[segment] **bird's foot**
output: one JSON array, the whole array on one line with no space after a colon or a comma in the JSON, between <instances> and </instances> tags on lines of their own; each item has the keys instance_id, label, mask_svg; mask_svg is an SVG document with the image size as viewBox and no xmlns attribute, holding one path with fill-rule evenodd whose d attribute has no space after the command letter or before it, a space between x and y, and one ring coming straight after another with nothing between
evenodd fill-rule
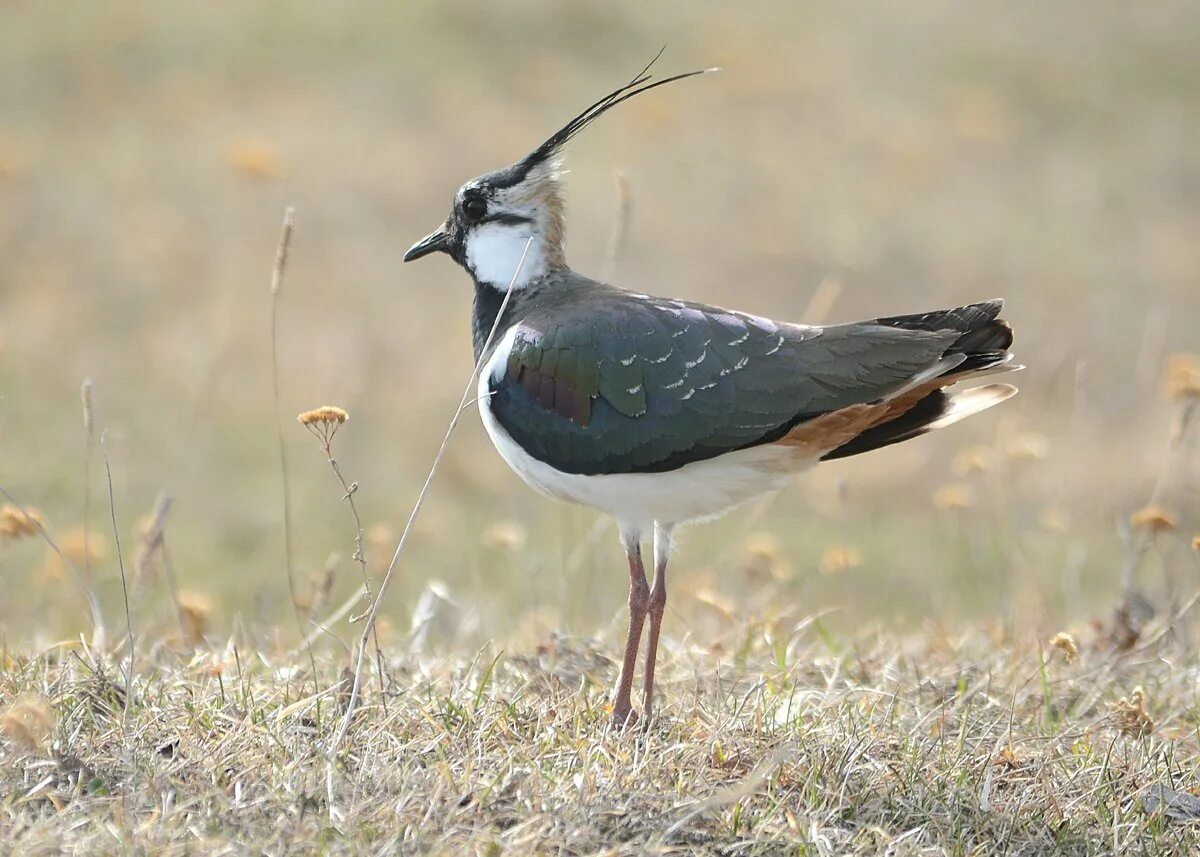
<instances>
[{"instance_id":1,"label":"bird's foot","mask_svg":"<svg viewBox=\"0 0 1200 857\"><path fill-rule=\"evenodd\" d=\"M615 729L621 729L632 728L639 722L639 713L630 706L627 706L623 708L619 707L614 709L612 717L612 724Z\"/></svg>"}]
</instances>

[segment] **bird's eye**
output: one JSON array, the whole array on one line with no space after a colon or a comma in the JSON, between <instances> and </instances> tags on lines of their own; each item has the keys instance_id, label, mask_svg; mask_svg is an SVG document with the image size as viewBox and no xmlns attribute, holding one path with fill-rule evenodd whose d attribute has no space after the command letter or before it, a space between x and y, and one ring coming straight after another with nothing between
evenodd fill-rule
<instances>
[{"instance_id":1,"label":"bird's eye","mask_svg":"<svg viewBox=\"0 0 1200 857\"><path fill-rule=\"evenodd\" d=\"M478 197L471 197L464 202L463 209L465 216L472 221L479 221L487 214L487 206L485 201Z\"/></svg>"}]
</instances>

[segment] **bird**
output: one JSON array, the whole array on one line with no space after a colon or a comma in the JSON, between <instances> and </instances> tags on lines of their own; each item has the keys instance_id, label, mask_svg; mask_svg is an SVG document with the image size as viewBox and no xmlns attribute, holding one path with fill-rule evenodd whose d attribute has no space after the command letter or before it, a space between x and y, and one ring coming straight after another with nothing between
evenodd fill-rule
<instances>
[{"instance_id":1,"label":"bird","mask_svg":"<svg viewBox=\"0 0 1200 857\"><path fill-rule=\"evenodd\" d=\"M992 383L955 392L953 384L1012 368L1012 329L1000 316L1002 300L985 301L947 310L823 326L784 322L707 304L624 289L575 272L565 261L562 156L565 145L602 115L630 99L713 68L655 79L650 63L629 82L591 104L520 160L461 185L445 222L406 251L404 262L443 252L470 274L474 287L472 330L481 420L499 455L529 486L550 497L591 507L615 519L629 568L628 634L612 704L612 723L622 729L639 721L631 695L643 631L648 622L641 720L653 718L656 658L667 595L667 567L677 530L784 488L799 473L820 463L863 453L926 434L1004 401L1017 392L1012 385ZM652 543L653 582L647 581L642 542Z\"/></svg>"}]
</instances>

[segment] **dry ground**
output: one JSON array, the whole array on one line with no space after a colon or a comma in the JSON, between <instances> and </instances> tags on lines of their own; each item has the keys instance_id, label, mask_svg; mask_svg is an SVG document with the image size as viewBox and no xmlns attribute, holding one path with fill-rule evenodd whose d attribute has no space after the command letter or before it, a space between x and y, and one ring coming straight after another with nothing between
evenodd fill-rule
<instances>
[{"instance_id":1,"label":"dry ground","mask_svg":"<svg viewBox=\"0 0 1200 857\"><path fill-rule=\"evenodd\" d=\"M646 847L728 853L1180 853L1197 844L1197 669L1190 599L1199 586L1200 480L1194 390L1200 347L1200 6L1181 0L1129 8L1086 0L997 4L937 0L821 5L572 4L463 2L206 4L120 0L62 11L48 3L0 3L0 487L39 514L66 563L26 519L0 511L0 852L636 852ZM661 717L645 735L612 734L604 705L624 631L624 571L614 533L591 513L538 499L507 472L470 413L457 433L382 608L379 635L389 676L383 696L373 667L342 757L326 761L358 630L337 608L362 588L353 518L324 453L292 415L326 403L351 411L331 448L362 517L365 566L376 588L469 371L469 287L444 259L404 267L402 252L440 220L461 181L517 158L573 112L637 70L666 41L665 72L719 64L726 70L632 102L581 137L569 152L570 260L629 286L797 320L849 320L1006 296L1024 372L1020 397L953 430L819 470L779 497L685 534L675 561L663 644ZM296 205L299 223L279 310L280 409L290 473L291 553L300 626L291 605L270 356L268 273L284 205ZM617 167L633 192L627 241L609 260ZM78 404L83 379L93 379L90 444ZM106 639L95 641L85 592L94 592Z\"/></svg>"},{"instance_id":2,"label":"dry ground","mask_svg":"<svg viewBox=\"0 0 1200 857\"><path fill-rule=\"evenodd\" d=\"M660 714L647 733L621 734L608 728L607 687L614 677L613 646L557 637L534 650L439 657L393 653L386 701L373 682L339 763L325 758L345 696L335 660L317 664L322 696L314 698L306 661L237 641L191 653L160 644L141 656L132 696L115 670L96 671L85 648L67 642L35 658L7 653L0 692L19 701L0 766L0 845L7 853L446 853L499 853L916 854L1172 854L1200 847L1200 798L1192 797L1200 755L1195 671L1189 651L1155 628L1124 653L1092 634L1077 657L1040 641L976 632L960 635L933 628L906 641L884 635L837 636L812 619L778 616L748 624L729 623L723 654L688 640L668 640Z\"/></svg>"}]
</instances>

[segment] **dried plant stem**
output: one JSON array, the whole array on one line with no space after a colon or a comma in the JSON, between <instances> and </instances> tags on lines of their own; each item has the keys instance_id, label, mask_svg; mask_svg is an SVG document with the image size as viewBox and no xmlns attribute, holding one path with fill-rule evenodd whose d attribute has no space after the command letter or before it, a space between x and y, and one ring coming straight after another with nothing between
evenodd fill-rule
<instances>
[{"instance_id":1,"label":"dried plant stem","mask_svg":"<svg viewBox=\"0 0 1200 857\"><path fill-rule=\"evenodd\" d=\"M363 549L364 529L354 499L358 489L358 482L348 483L331 451L332 435L323 444L323 449L326 454L328 462L344 491L343 498L349 505L356 527L354 560L361 568L363 580L363 591L367 600L367 609L365 613L351 618L351 622L359 621L372 612L375 604L375 598L371 590L370 577ZM371 628L381 689L384 693L382 697L386 708L387 679L384 664L384 657L379 643L377 627Z\"/></svg>"},{"instance_id":2,"label":"dried plant stem","mask_svg":"<svg viewBox=\"0 0 1200 857\"><path fill-rule=\"evenodd\" d=\"M178 589L167 551L165 537L165 526L167 517L173 504L173 498L164 492L160 492L156 500L150 525L135 557L134 564L135 580L145 579L150 572L149 568L156 551L162 558L164 575L167 581L173 609L183 631L184 625L178 595Z\"/></svg>"},{"instance_id":3,"label":"dried plant stem","mask_svg":"<svg viewBox=\"0 0 1200 857\"><path fill-rule=\"evenodd\" d=\"M336 756L353 719L360 691L362 670L368 638L375 628L379 609L415 522L429 493L432 483L446 452L451 437L463 413L470 403L483 361L494 338L512 294L513 288L523 266L532 240L532 236L527 241L493 323L464 389L463 393L424 483L399 539L397 546L366 621L366 625L360 638L351 693L340 725L329 748L329 757L331 762Z\"/></svg>"},{"instance_id":4,"label":"dried plant stem","mask_svg":"<svg viewBox=\"0 0 1200 857\"><path fill-rule=\"evenodd\" d=\"M601 272L603 279L611 279L615 274L617 265L627 243L632 212L632 194L629 181L625 174L618 170L614 170L613 176L617 194L617 199L612 228Z\"/></svg>"},{"instance_id":5,"label":"dried plant stem","mask_svg":"<svg viewBox=\"0 0 1200 857\"><path fill-rule=\"evenodd\" d=\"M1173 421L1168 440L1167 453L1146 506L1156 506L1172 486L1173 480L1182 469L1182 460L1189 441L1189 432L1195 423L1195 416L1200 403L1193 397L1183 399ZM1139 598L1135 584L1135 577L1150 550L1156 546L1159 535L1149 528L1134 528L1130 536L1126 560L1122 573L1123 604L1127 607ZM1186 647L1190 648L1186 626L1180 621L1188 608L1177 609L1177 593L1176 580L1164 556L1163 569L1165 575L1167 626Z\"/></svg>"},{"instance_id":6,"label":"dried plant stem","mask_svg":"<svg viewBox=\"0 0 1200 857\"><path fill-rule=\"evenodd\" d=\"M1186 450L1189 430L1195 421L1195 416L1200 404L1197 400L1189 398L1182 401L1173 420L1168 440L1168 450L1149 500L1148 505L1157 504L1168 489L1172 487L1172 479L1181 471L1180 462Z\"/></svg>"},{"instance_id":7,"label":"dried plant stem","mask_svg":"<svg viewBox=\"0 0 1200 857\"><path fill-rule=\"evenodd\" d=\"M123 594L125 615L127 623L128 651L128 661L126 672L123 717L127 719L133 691L134 643L128 585L124 564L115 509L115 500L109 456L107 449L105 432L102 432L100 442L104 459L111 520Z\"/></svg>"},{"instance_id":8,"label":"dried plant stem","mask_svg":"<svg viewBox=\"0 0 1200 857\"><path fill-rule=\"evenodd\" d=\"M105 645L105 626L99 601L93 588L77 566L67 557L36 516L30 514L26 508L4 487L0 485L0 492L24 517L35 525L43 539L71 572L87 602L93 630L93 648L100 649Z\"/></svg>"},{"instance_id":9,"label":"dried plant stem","mask_svg":"<svg viewBox=\"0 0 1200 857\"><path fill-rule=\"evenodd\" d=\"M90 541L90 502L91 464L94 430L93 385L91 379L85 379L81 385L81 400L85 438L85 444L83 468L83 499L82 519L83 534L84 578L90 583L92 579Z\"/></svg>"},{"instance_id":10,"label":"dried plant stem","mask_svg":"<svg viewBox=\"0 0 1200 857\"><path fill-rule=\"evenodd\" d=\"M843 289L841 281L835 277L830 276L820 282L810 299L808 306L800 316L805 324L817 325L825 322L829 317Z\"/></svg>"},{"instance_id":11,"label":"dried plant stem","mask_svg":"<svg viewBox=\"0 0 1200 857\"><path fill-rule=\"evenodd\" d=\"M1167 453L1146 505L1158 504L1169 485L1174 472L1191 414L1191 408L1186 405L1178 416L1169 439ZM1146 530L1136 529L1132 531L1125 563L1122 574L1123 597L1127 601L1132 597L1134 590L1134 578L1146 555L1155 542L1155 534Z\"/></svg>"},{"instance_id":12,"label":"dried plant stem","mask_svg":"<svg viewBox=\"0 0 1200 857\"><path fill-rule=\"evenodd\" d=\"M304 637L304 627L299 607L294 576L289 470L280 405L278 343L278 306L295 224L295 209L289 205L284 212L282 228L273 268L270 289L271 301L270 320L272 391L280 466L282 499L284 522L284 547L285 569L290 603L299 636ZM320 691L314 654L309 648L309 657L315 691Z\"/></svg>"},{"instance_id":13,"label":"dried plant stem","mask_svg":"<svg viewBox=\"0 0 1200 857\"><path fill-rule=\"evenodd\" d=\"M270 288L271 300L270 324L272 381L282 485L282 500L284 515L284 540L285 568L289 593L294 609L297 603L294 576L291 525L291 514L289 472L280 409L278 343L278 307L283 278L294 228L294 209L288 206L285 210L281 235L277 249Z\"/></svg>"},{"instance_id":14,"label":"dried plant stem","mask_svg":"<svg viewBox=\"0 0 1200 857\"><path fill-rule=\"evenodd\" d=\"M180 627L182 638L186 639L187 631L182 608L180 604L178 584L164 534L160 549L162 554L164 573L168 583L175 615Z\"/></svg>"}]
</instances>

